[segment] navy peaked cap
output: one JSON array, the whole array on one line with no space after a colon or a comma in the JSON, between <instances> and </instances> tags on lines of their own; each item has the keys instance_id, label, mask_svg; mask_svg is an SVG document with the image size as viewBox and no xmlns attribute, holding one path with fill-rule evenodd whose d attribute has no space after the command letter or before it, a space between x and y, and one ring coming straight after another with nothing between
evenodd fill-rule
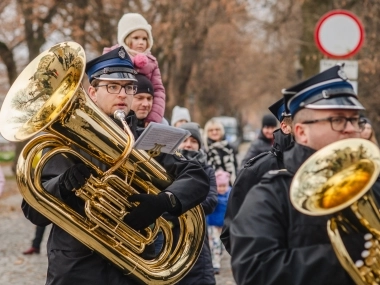
<instances>
[{"instance_id":1,"label":"navy peaked cap","mask_svg":"<svg viewBox=\"0 0 380 285\"><path fill-rule=\"evenodd\" d=\"M291 115L287 113L286 114L285 108L284 99L282 98L273 104L268 108L272 113L278 120L280 122L282 121L284 117L289 116Z\"/></svg>"},{"instance_id":2,"label":"navy peaked cap","mask_svg":"<svg viewBox=\"0 0 380 285\"><path fill-rule=\"evenodd\" d=\"M304 108L315 109L350 109L363 110L364 108L358 100L355 92L346 75L343 70L343 66L339 65L336 65L292 87L282 90L284 97L286 110L293 116L300 110Z\"/></svg>"},{"instance_id":3,"label":"navy peaked cap","mask_svg":"<svg viewBox=\"0 0 380 285\"><path fill-rule=\"evenodd\" d=\"M133 64L128 54L123 47L119 47L92 60L87 63L85 71L88 77L90 82L95 79L108 80L122 80L137 81L135 77L136 72L134 68Z\"/></svg>"}]
</instances>

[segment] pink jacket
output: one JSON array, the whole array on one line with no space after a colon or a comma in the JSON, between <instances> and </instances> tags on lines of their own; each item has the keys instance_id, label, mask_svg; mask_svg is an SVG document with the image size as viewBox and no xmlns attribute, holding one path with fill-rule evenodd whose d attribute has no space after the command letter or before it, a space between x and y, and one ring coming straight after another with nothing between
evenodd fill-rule
<instances>
[{"instance_id":1,"label":"pink jacket","mask_svg":"<svg viewBox=\"0 0 380 285\"><path fill-rule=\"evenodd\" d=\"M154 95L152 109L145 120L147 122L154 122L161 123L164 115L165 105L165 97L166 99L165 89L162 82L161 75L156 58L150 54L146 54L148 59L148 63L144 66L140 68L135 65L135 68L137 72L146 76L152 83L154 90ZM131 55L132 60L135 59Z\"/></svg>"},{"instance_id":2,"label":"pink jacket","mask_svg":"<svg viewBox=\"0 0 380 285\"><path fill-rule=\"evenodd\" d=\"M150 54L145 54L148 60L140 64L134 62L134 56L130 55L131 58L134 63L136 71L141 74L145 75L152 83L154 90L154 95L152 109L145 120L145 122L154 122L161 123L163 119L165 107L165 100L166 98L165 89L162 82L161 75L158 65L158 63L155 57L149 53ZM120 46L118 44L109 48L107 47L103 49L103 54L108 52ZM143 67L137 67L141 65Z\"/></svg>"}]
</instances>

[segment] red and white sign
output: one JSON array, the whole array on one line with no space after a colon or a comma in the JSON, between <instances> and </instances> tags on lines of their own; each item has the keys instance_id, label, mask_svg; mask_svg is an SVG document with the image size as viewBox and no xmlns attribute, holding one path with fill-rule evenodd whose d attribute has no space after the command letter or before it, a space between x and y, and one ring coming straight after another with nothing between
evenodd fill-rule
<instances>
[{"instance_id":1,"label":"red and white sign","mask_svg":"<svg viewBox=\"0 0 380 285\"><path fill-rule=\"evenodd\" d=\"M343 10L334 10L327 13L318 21L314 34L316 43L322 53L331 58L349 58L356 54L362 46L364 42L364 28L359 18L349 11Z\"/></svg>"}]
</instances>

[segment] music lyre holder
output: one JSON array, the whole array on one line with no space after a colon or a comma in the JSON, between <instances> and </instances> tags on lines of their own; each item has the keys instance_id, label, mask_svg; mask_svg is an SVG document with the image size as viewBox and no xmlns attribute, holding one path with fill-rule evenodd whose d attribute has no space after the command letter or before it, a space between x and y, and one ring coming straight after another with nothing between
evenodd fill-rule
<instances>
[{"instance_id":1,"label":"music lyre holder","mask_svg":"<svg viewBox=\"0 0 380 285\"><path fill-rule=\"evenodd\" d=\"M126 182L128 185L130 187L136 172L138 165L138 164L148 162L153 158L158 156L161 152L161 149L166 146L166 145L155 143L154 142L154 147L151 149L147 151L148 157L149 155L148 159L139 161L133 163L133 169L131 177L129 183L127 180L128 176L126 176ZM148 192L147 194L149 194Z\"/></svg>"}]
</instances>

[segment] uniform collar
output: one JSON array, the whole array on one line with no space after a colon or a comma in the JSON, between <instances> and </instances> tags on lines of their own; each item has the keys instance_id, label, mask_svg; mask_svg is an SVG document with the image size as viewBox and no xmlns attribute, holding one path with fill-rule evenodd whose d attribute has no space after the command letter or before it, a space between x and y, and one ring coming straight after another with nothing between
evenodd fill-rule
<instances>
[{"instance_id":1,"label":"uniform collar","mask_svg":"<svg viewBox=\"0 0 380 285\"><path fill-rule=\"evenodd\" d=\"M293 147L288 150L285 151L284 156L284 160L285 168L291 173L295 174L296 172L299 168L312 154L316 152L317 151L304 145L299 144L295 142L293 146Z\"/></svg>"}]
</instances>

